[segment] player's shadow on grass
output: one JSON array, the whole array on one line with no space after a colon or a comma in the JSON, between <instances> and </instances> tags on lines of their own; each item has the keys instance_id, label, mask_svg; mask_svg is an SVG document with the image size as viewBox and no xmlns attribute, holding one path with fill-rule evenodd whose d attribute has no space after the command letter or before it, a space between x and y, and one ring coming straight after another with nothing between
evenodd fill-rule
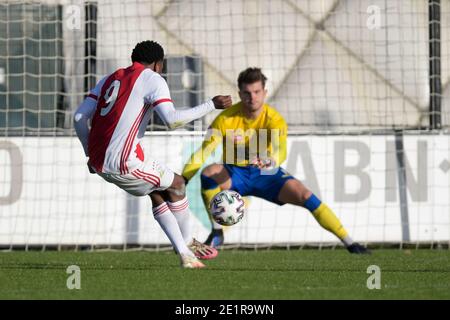
<instances>
[{"instance_id":1,"label":"player's shadow on grass","mask_svg":"<svg viewBox=\"0 0 450 320\"><path fill-rule=\"evenodd\" d=\"M226 272L224 271L235 272L237 271L242 272L304 272L331 272L335 273L348 272L353 272L358 273L365 272L365 269L357 268L351 269L345 268L341 269L331 268L278 268L255 268L251 267L247 269L243 268L222 268L212 267L204 270L205 271L217 271ZM391 269L387 268L383 268L383 272L413 273L450 273L450 269L420 270Z\"/></svg>"},{"instance_id":2,"label":"player's shadow on grass","mask_svg":"<svg viewBox=\"0 0 450 320\"><path fill-rule=\"evenodd\" d=\"M197 272L238 272L280 272L284 273L313 272L341 273L346 272L360 273L366 271L359 268L350 269L348 268L341 269L331 268L250 268L228 268L208 267L201 270L197 270ZM136 266L128 266L94 265L89 265L77 264L82 270L107 271L145 271L154 270L159 271L162 269L166 270L170 269L176 272L179 270L185 272L186 270L181 269L178 264L169 265L165 263L163 264L152 264ZM57 264L34 263L32 264L4 264L0 265L0 270L58 270L65 269L70 265L75 263ZM382 272L397 273L450 273L450 269L443 269L427 270L423 269L419 270L392 269L384 268ZM187 270L187 272L192 272L192 270Z\"/></svg>"}]
</instances>

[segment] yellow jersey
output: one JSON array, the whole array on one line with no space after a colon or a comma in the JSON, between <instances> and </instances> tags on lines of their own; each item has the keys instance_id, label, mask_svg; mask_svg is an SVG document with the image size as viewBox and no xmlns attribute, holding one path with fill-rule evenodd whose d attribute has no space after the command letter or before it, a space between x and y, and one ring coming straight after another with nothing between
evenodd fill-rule
<instances>
[{"instance_id":1,"label":"yellow jersey","mask_svg":"<svg viewBox=\"0 0 450 320\"><path fill-rule=\"evenodd\" d=\"M192 154L188 162L184 167L182 174L188 180L192 178L219 144L222 144L223 150L222 159L224 163L240 166L249 166L256 157L262 159L271 158L276 166L280 166L286 159L287 139L287 125L283 117L272 107L267 104L263 104L263 109L256 119L249 119L245 117L242 111L242 102L240 102L225 110L216 117L210 126L201 147L196 152Z\"/></svg>"}]
</instances>

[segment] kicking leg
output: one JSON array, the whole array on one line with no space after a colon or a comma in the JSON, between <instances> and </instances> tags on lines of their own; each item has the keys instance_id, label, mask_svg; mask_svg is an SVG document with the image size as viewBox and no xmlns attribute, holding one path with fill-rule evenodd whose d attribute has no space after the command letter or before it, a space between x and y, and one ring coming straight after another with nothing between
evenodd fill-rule
<instances>
[{"instance_id":1,"label":"kicking leg","mask_svg":"<svg viewBox=\"0 0 450 320\"><path fill-rule=\"evenodd\" d=\"M182 268L203 268L204 266L195 256L185 243L181 233L180 229L174 216L171 212L162 195L157 190L149 195L152 201L154 218L155 218L169 239L175 250L180 256Z\"/></svg>"},{"instance_id":2,"label":"kicking leg","mask_svg":"<svg viewBox=\"0 0 450 320\"><path fill-rule=\"evenodd\" d=\"M185 193L185 187L184 180L180 175L175 174L174 181L172 184L172 186L162 192L164 199L167 203L169 208L175 217L176 219L184 239L185 243L190 243L192 239L190 224L190 213L188 200Z\"/></svg>"},{"instance_id":3,"label":"kicking leg","mask_svg":"<svg viewBox=\"0 0 450 320\"><path fill-rule=\"evenodd\" d=\"M162 195L168 206L168 207L175 217L180 229L185 242L194 253L197 258L204 259L214 259L218 254L217 250L201 243L193 238L191 233L190 222L191 212L189 208L189 203L185 193L185 183L183 178L175 173L174 183L173 181L172 186L162 192Z\"/></svg>"},{"instance_id":4,"label":"kicking leg","mask_svg":"<svg viewBox=\"0 0 450 320\"><path fill-rule=\"evenodd\" d=\"M322 202L308 189L299 181L295 179L289 179L283 186L279 193L278 200L282 203L287 203L304 207L310 211L321 226L332 233L340 239L351 253L370 253L367 249L352 240L348 233L342 225L340 221L333 212L326 204Z\"/></svg>"}]
</instances>

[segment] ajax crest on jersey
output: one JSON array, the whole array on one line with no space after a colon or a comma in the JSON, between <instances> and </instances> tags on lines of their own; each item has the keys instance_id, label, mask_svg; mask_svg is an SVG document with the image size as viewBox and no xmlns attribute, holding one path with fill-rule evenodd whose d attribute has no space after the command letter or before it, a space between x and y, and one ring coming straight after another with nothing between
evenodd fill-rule
<instances>
[{"instance_id":1,"label":"ajax crest on jersey","mask_svg":"<svg viewBox=\"0 0 450 320\"><path fill-rule=\"evenodd\" d=\"M210 212L214 220L218 223L225 226L229 226L233 225L237 223L243 218L245 211L245 204L243 199L241 195L237 192L230 190L224 190L215 195L210 204Z\"/></svg>"}]
</instances>

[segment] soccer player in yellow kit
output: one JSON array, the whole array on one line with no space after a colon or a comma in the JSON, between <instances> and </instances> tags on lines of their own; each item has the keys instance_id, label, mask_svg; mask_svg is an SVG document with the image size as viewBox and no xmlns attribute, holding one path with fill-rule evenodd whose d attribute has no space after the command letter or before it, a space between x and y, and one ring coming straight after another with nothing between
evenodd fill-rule
<instances>
[{"instance_id":1,"label":"soccer player in yellow kit","mask_svg":"<svg viewBox=\"0 0 450 320\"><path fill-rule=\"evenodd\" d=\"M279 205L283 205L287 203L303 207L309 210L321 226L331 232L341 240L349 252L359 254L370 253L366 248L353 241L331 209L300 182L279 166L286 160L287 124L281 115L272 107L264 103L267 92L265 85L267 79L259 68L248 68L240 73L238 79L239 94L241 101L218 115L212 123L200 149L195 152L184 167L182 175L187 182L195 175L205 161L219 144L223 145L223 164L216 163L205 167L201 174L201 189L203 201L208 212L209 204L214 196L222 190L233 190L244 196L256 196ZM212 219L212 230L205 244L217 247L224 243L223 227Z\"/></svg>"}]
</instances>

